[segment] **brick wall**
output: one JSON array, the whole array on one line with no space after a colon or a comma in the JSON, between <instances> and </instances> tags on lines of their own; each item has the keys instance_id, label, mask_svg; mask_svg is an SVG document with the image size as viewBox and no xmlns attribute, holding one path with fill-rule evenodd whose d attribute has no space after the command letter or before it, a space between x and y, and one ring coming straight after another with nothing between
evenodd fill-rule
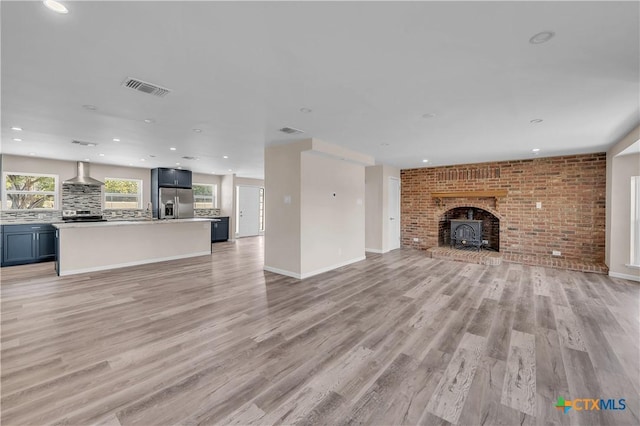
<instances>
[{"instance_id":1,"label":"brick wall","mask_svg":"<svg viewBox=\"0 0 640 426\"><path fill-rule=\"evenodd\" d=\"M401 218L402 246L423 249L438 246L439 220L446 211L457 207L470 206L485 209L500 219L500 252L509 255L522 255L542 265L552 258L552 250L560 251L563 260L599 263L604 263L605 233L605 199L606 153L593 154L429 168L401 170ZM492 190L508 190L507 196L499 199L497 203L491 198L443 198L440 206L431 196L431 192L442 192ZM542 209L536 209L536 202L542 202Z\"/></svg>"}]
</instances>

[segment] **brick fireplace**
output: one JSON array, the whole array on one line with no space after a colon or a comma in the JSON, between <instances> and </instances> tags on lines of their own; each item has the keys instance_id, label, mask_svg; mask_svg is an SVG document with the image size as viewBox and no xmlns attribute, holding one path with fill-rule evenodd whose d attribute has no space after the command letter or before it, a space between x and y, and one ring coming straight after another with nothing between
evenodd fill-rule
<instances>
[{"instance_id":1,"label":"brick fireplace","mask_svg":"<svg viewBox=\"0 0 640 426\"><path fill-rule=\"evenodd\" d=\"M469 208L474 208L474 218L483 220L483 238L508 261L511 260L533 265L560 266L573 263L604 265L605 229L605 199L606 153L590 154L453 166L401 170L401 237L403 246L425 250L447 244L446 221L456 217L466 217ZM554 256L552 252L561 252L560 256ZM445 194L439 197L434 194Z\"/></svg>"}]
</instances>

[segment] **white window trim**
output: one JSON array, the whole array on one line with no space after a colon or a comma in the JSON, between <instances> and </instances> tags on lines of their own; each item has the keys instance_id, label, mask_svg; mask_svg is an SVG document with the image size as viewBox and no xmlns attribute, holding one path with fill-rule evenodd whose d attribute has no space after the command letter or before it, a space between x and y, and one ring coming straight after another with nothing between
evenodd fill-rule
<instances>
[{"instance_id":1,"label":"white window trim","mask_svg":"<svg viewBox=\"0 0 640 426\"><path fill-rule=\"evenodd\" d=\"M217 184L213 183L192 183L192 188L197 185L200 186L211 186L212 188L212 205L213 205L212 209L218 209ZM194 194L193 199L194 197L194 209L195 207L196 199L196 195ZM200 209L198 210L202 210L204 209Z\"/></svg>"},{"instance_id":2,"label":"white window trim","mask_svg":"<svg viewBox=\"0 0 640 426\"><path fill-rule=\"evenodd\" d=\"M640 268L640 198L640 176L632 176L630 183L630 230L630 262L626 266L634 268Z\"/></svg>"},{"instance_id":3,"label":"white window trim","mask_svg":"<svg viewBox=\"0 0 640 426\"><path fill-rule=\"evenodd\" d=\"M138 186L139 192L137 193L138 197L138 205L137 210L143 209L143 193L144 195L143 186L143 180L135 178L124 178L104 177L105 184L107 180L118 181L133 181L138 182ZM117 193L107 193L105 188L105 190L103 193L102 201L104 210L133 210L128 208L117 208L112 207L108 208L106 207L107 199L107 195L120 195ZM134 195L132 194L123 194L126 195Z\"/></svg>"},{"instance_id":4,"label":"white window trim","mask_svg":"<svg viewBox=\"0 0 640 426\"><path fill-rule=\"evenodd\" d=\"M2 209L6 211L13 211L17 212L22 211L54 211L59 209L60 200L59 191L59 175L53 174L48 174L25 172L16 172L8 171L2 173ZM8 191L6 188L6 183L7 175L21 175L28 176L49 177L53 177L55 181L55 191ZM8 209L7 204L7 193L28 194L33 194L54 195L54 207L52 208L17 209Z\"/></svg>"}]
</instances>

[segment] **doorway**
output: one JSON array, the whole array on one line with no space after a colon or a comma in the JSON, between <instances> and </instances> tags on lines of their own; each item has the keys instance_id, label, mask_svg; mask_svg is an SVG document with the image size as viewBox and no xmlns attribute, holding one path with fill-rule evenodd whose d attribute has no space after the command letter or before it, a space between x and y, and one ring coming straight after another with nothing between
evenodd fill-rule
<instances>
[{"instance_id":1,"label":"doorway","mask_svg":"<svg viewBox=\"0 0 640 426\"><path fill-rule=\"evenodd\" d=\"M263 189L259 187L249 186L238 186L237 225L237 236L241 237L256 236L260 234L261 228L261 196Z\"/></svg>"},{"instance_id":2,"label":"doorway","mask_svg":"<svg viewBox=\"0 0 640 426\"><path fill-rule=\"evenodd\" d=\"M388 212L389 216L388 233L388 249L392 250L400 248L400 182L398 178L390 177L388 183Z\"/></svg>"}]
</instances>

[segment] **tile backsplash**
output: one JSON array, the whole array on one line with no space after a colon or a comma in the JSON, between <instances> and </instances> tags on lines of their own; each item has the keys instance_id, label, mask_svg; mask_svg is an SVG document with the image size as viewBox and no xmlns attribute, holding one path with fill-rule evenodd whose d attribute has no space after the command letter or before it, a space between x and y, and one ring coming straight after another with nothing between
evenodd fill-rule
<instances>
[{"instance_id":1,"label":"tile backsplash","mask_svg":"<svg viewBox=\"0 0 640 426\"><path fill-rule=\"evenodd\" d=\"M220 210L219 208L215 208L213 209L195 209L194 212L194 216L197 217L207 217L220 216Z\"/></svg>"},{"instance_id":2,"label":"tile backsplash","mask_svg":"<svg viewBox=\"0 0 640 426\"><path fill-rule=\"evenodd\" d=\"M102 208L102 186L97 186L62 184L62 210L87 210L94 214L99 214Z\"/></svg>"}]
</instances>

